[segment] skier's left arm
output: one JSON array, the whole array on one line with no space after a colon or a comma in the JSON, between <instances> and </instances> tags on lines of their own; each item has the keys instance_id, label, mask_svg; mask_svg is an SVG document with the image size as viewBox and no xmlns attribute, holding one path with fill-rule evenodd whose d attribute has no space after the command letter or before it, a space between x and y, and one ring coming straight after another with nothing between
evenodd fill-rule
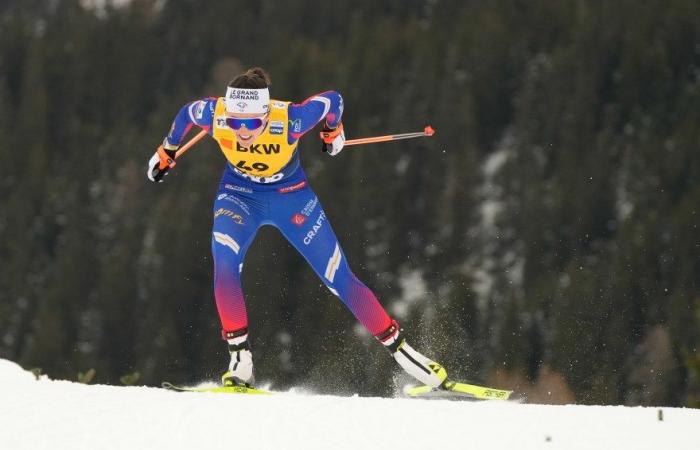
<instances>
[{"instance_id":1,"label":"skier's left arm","mask_svg":"<svg viewBox=\"0 0 700 450\"><path fill-rule=\"evenodd\" d=\"M323 141L322 150L333 156L338 154L342 150L345 139L342 122L342 117L344 106L342 97L337 91L326 91L310 97L300 104L291 104L288 109L289 115L289 137L290 143L296 141L313 128L320 122L325 119L321 137Z\"/></svg>"}]
</instances>

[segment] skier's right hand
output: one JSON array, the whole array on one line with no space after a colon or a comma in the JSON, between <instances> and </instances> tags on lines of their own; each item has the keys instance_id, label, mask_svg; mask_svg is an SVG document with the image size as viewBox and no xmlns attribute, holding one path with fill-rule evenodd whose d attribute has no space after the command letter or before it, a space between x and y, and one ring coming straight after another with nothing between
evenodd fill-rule
<instances>
[{"instance_id":1,"label":"skier's right hand","mask_svg":"<svg viewBox=\"0 0 700 450\"><path fill-rule=\"evenodd\" d=\"M168 171L176 165L175 160L176 150L167 150L161 145L149 160L147 176L150 181L157 182L162 182L165 175L167 175Z\"/></svg>"}]
</instances>

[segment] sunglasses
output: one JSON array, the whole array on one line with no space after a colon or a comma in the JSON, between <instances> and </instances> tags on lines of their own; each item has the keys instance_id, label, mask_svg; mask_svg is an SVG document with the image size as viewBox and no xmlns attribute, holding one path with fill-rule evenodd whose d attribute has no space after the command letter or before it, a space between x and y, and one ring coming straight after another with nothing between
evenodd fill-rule
<instances>
[{"instance_id":1,"label":"sunglasses","mask_svg":"<svg viewBox=\"0 0 700 450\"><path fill-rule=\"evenodd\" d=\"M263 123L263 118L226 118L226 122L229 127L235 130L239 130L244 125L248 130L253 130L257 129L261 127Z\"/></svg>"}]
</instances>

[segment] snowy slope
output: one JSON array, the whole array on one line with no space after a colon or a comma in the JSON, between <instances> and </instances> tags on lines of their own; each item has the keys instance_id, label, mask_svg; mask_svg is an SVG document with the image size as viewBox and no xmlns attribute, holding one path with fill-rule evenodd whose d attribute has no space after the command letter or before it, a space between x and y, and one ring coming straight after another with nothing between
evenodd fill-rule
<instances>
[{"instance_id":1,"label":"snowy slope","mask_svg":"<svg viewBox=\"0 0 700 450\"><path fill-rule=\"evenodd\" d=\"M0 359L0 450L157 449L177 450L232 449L354 449L493 449L504 450L567 449L655 450L668 449L681 450L700 449L700 410L663 408L663 421L658 420L659 408L651 408L529 405L510 403L319 396L285 393L269 396L176 393L154 388L86 385L64 381L39 380L12 362Z\"/></svg>"}]
</instances>

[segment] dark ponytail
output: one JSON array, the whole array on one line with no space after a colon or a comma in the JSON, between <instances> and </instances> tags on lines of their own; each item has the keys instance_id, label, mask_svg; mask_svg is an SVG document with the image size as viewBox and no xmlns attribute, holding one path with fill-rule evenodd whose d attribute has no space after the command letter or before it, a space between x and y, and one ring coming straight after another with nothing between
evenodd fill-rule
<instances>
[{"instance_id":1,"label":"dark ponytail","mask_svg":"<svg viewBox=\"0 0 700 450\"><path fill-rule=\"evenodd\" d=\"M271 84L271 80L269 74L263 69L259 67L255 67L249 69L244 73L236 77L229 83L229 87L253 89L261 89L269 87Z\"/></svg>"}]
</instances>

